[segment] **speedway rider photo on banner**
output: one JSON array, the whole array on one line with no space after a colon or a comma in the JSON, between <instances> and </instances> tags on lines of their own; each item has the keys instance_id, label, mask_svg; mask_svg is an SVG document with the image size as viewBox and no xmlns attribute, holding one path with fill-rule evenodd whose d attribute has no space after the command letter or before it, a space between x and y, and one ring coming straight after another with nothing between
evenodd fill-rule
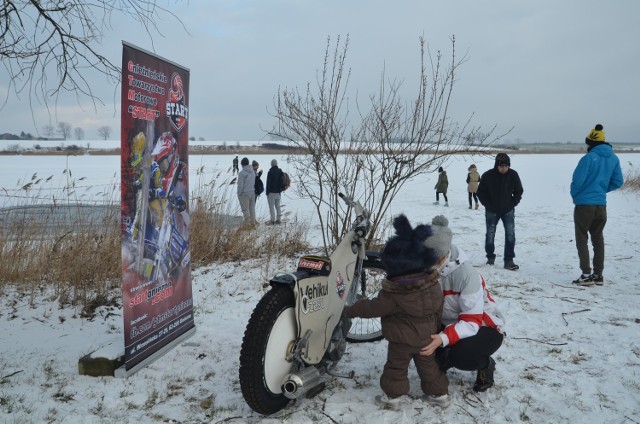
<instances>
[{"instance_id":1,"label":"speedway rider photo on banner","mask_svg":"<svg viewBox=\"0 0 640 424\"><path fill-rule=\"evenodd\" d=\"M125 361L126 371L142 366L153 357L163 353L176 343L195 332L191 280L188 192L188 176L189 70L127 43L123 42L121 120L121 213L122 243L122 279Z\"/></svg>"}]
</instances>

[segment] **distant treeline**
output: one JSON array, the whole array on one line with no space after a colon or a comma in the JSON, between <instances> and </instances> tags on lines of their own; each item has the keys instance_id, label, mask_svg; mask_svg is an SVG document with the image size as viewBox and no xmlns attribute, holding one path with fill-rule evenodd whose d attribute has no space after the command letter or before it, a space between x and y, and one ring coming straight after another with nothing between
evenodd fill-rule
<instances>
[{"instance_id":1,"label":"distant treeline","mask_svg":"<svg viewBox=\"0 0 640 424\"><path fill-rule=\"evenodd\" d=\"M50 138L46 137L34 136L29 133L21 132L20 135L13 134L7 133L0 134L0 140L37 140L41 141L52 140L64 140L61 138Z\"/></svg>"}]
</instances>

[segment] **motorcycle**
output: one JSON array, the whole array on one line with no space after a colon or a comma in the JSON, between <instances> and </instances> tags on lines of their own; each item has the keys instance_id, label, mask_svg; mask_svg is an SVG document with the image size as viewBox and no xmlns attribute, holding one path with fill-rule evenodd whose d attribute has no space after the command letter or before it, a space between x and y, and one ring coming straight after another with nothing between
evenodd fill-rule
<instances>
[{"instance_id":1,"label":"motorcycle","mask_svg":"<svg viewBox=\"0 0 640 424\"><path fill-rule=\"evenodd\" d=\"M365 249L364 240L370 229L369 214L359 203L340 193L340 198L349 206L354 208L356 216L352 226L329 257L306 255L300 258L295 272L276 275L269 282L271 288L261 299L252 313L244 334L240 356L239 379L243 396L248 405L256 412L267 415L280 411L291 401L303 397L312 398L326 387L322 376L349 377L354 375L341 375L333 372L345 351L347 342L356 343L371 342L383 339L379 318L345 318L343 312L345 306L355 303L358 299L376 297L386 274L378 252Z\"/></svg>"}]
</instances>

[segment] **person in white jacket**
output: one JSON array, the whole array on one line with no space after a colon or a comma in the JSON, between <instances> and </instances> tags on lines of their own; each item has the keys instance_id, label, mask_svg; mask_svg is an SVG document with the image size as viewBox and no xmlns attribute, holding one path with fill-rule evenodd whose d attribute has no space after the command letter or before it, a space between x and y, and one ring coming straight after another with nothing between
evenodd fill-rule
<instances>
[{"instance_id":1,"label":"person in white jacket","mask_svg":"<svg viewBox=\"0 0 640 424\"><path fill-rule=\"evenodd\" d=\"M468 261L469 258L465 252L451 243L452 234L446 217L440 215L433 218L432 223L433 236L424 243L434 249L440 257L439 265L440 271L440 283L444 293L443 324L444 328L440 333L431 336L432 341L421 350L421 354L429 355L435 352L437 360L442 370L453 368L469 371L478 371L473 389L481 393L494 385L495 360L490 356L500 348L504 337L504 318L497 308L494 300L488 290L484 278Z\"/></svg>"},{"instance_id":2,"label":"person in white jacket","mask_svg":"<svg viewBox=\"0 0 640 424\"><path fill-rule=\"evenodd\" d=\"M255 184L256 174L249 162L248 158L244 157L241 161L242 170L238 173L237 180L237 194L243 215L244 221L244 225L252 226L256 224L255 199L256 201L255 190Z\"/></svg>"}]
</instances>

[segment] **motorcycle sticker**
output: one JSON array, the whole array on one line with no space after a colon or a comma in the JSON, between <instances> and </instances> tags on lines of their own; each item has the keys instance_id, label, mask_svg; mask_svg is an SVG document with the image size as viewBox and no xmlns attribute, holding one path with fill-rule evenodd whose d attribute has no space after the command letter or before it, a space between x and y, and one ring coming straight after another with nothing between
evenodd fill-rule
<instances>
[{"instance_id":1,"label":"motorcycle sticker","mask_svg":"<svg viewBox=\"0 0 640 424\"><path fill-rule=\"evenodd\" d=\"M343 276L342 276L341 272L337 272L336 283L336 292L341 299L343 299L345 294L346 289L346 285L344 282Z\"/></svg>"},{"instance_id":2,"label":"motorcycle sticker","mask_svg":"<svg viewBox=\"0 0 640 424\"><path fill-rule=\"evenodd\" d=\"M326 303L325 299L329 292L329 288L328 283L317 283L312 286L307 286L306 288L300 287L300 297L302 301L302 312L305 314L313 313L326 307Z\"/></svg>"}]
</instances>

